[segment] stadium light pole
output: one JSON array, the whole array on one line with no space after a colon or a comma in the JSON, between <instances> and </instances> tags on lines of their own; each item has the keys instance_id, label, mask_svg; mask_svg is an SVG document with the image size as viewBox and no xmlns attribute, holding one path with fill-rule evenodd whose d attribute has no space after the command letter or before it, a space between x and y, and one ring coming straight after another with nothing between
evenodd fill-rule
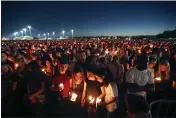
<instances>
[{"instance_id":1,"label":"stadium light pole","mask_svg":"<svg viewBox=\"0 0 176 118\"><path fill-rule=\"evenodd\" d=\"M38 34L38 38L40 39L40 34Z\"/></svg>"},{"instance_id":2,"label":"stadium light pole","mask_svg":"<svg viewBox=\"0 0 176 118\"><path fill-rule=\"evenodd\" d=\"M14 35L15 38L16 36L16 32L12 35Z\"/></svg>"},{"instance_id":3,"label":"stadium light pole","mask_svg":"<svg viewBox=\"0 0 176 118\"><path fill-rule=\"evenodd\" d=\"M63 35L63 39L64 37L64 35L65 31L62 31Z\"/></svg>"},{"instance_id":4,"label":"stadium light pole","mask_svg":"<svg viewBox=\"0 0 176 118\"><path fill-rule=\"evenodd\" d=\"M48 35L48 39L49 37L49 33L47 33Z\"/></svg>"},{"instance_id":5,"label":"stadium light pole","mask_svg":"<svg viewBox=\"0 0 176 118\"><path fill-rule=\"evenodd\" d=\"M24 28L23 30L25 34L26 37L26 31L28 31Z\"/></svg>"},{"instance_id":6,"label":"stadium light pole","mask_svg":"<svg viewBox=\"0 0 176 118\"><path fill-rule=\"evenodd\" d=\"M16 32L16 36L18 36L18 32Z\"/></svg>"},{"instance_id":7,"label":"stadium light pole","mask_svg":"<svg viewBox=\"0 0 176 118\"><path fill-rule=\"evenodd\" d=\"M20 33L21 31L22 37L23 35L23 31L21 29Z\"/></svg>"},{"instance_id":8,"label":"stadium light pole","mask_svg":"<svg viewBox=\"0 0 176 118\"><path fill-rule=\"evenodd\" d=\"M31 28L33 27L29 26L28 27L30 32L30 36L32 36Z\"/></svg>"},{"instance_id":9,"label":"stadium light pole","mask_svg":"<svg viewBox=\"0 0 176 118\"><path fill-rule=\"evenodd\" d=\"M44 32L44 39L46 35Z\"/></svg>"},{"instance_id":10,"label":"stadium light pole","mask_svg":"<svg viewBox=\"0 0 176 118\"><path fill-rule=\"evenodd\" d=\"M72 34L72 40L73 38L73 34L74 30L71 30Z\"/></svg>"},{"instance_id":11,"label":"stadium light pole","mask_svg":"<svg viewBox=\"0 0 176 118\"><path fill-rule=\"evenodd\" d=\"M55 40L55 32L53 32L53 36Z\"/></svg>"}]
</instances>

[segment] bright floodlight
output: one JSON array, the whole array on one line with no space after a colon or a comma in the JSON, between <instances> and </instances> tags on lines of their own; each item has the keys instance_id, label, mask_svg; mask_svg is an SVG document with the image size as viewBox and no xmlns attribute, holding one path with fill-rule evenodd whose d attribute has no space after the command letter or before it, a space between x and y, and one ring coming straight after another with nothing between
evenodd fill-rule
<instances>
[{"instance_id":1,"label":"bright floodlight","mask_svg":"<svg viewBox=\"0 0 176 118\"><path fill-rule=\"evenodd\" d=\"M22 29L20 32L23 33Z\"/></svg>"},{"instance_id":2,"label":"bright floodlight","mask_svg":"<svg viewBox=\"0 0 176 118\"><path fill-rule=\"evenodd\" d=\"M49 36L49 33L48 34Z\"/></svg>"},{"instance_id":3,"label":"bright floodlight","mask_svg":"<svg viewBox=\"0 0 176 118\"><path fill-rule=\"evenodd\" d=\"M63 35L65 32L66 31L62 31Z\"/></svg>"},{"instance_id":4,"label":"bright floodlight","mask_svg":"<svg viewBox=\"0 0 176 118\"><path fill-rule=\"evenodd\" d=\"M16 32L12 35L16 36Z\"/></svg>"},{"instance_id":5,"label":"bright floodlight","mask_svg":"<svg viewBox=\"0 0 176 118\"><path fill-rule=\"evenodd\" d=\"M74 30L71 30L72 33Z\"/></svg>"},{"instance_id":6,"label":"bright floodlight","mask_svg":"<svg viewBox=\"0 0 176 118\"><path fill-rule=\"evenodd\" d=\"M55 33L56 32L53 32L53 36Z\"/></svg>"},{"instance_id":7,"label":"bright floodlight","mask_svg":"<svg viewBox=\"0 0 176 118\"><path fill-rule=\"evenodd\" d=\"M26 32L26 29L25 28L22 30Z\"/></svg>"},{"instance_id":8,"label":"bright floodlight","mask_svg":"<svg viewBox=\"0 0 176 118\"><path fill-rule=\"evenodd\" d=\"M44 32L44 37L46 35Z\"/></svg>"},{"instance_id":9,"label":"bright floodlight","mask_svg":"<svg viewBox=\"0 0 176 118\"><path fill-rule=\"evenodd\" d=\"M29 29L31 29L31 26L28 26Z\"/></svg>"}]
</instances>

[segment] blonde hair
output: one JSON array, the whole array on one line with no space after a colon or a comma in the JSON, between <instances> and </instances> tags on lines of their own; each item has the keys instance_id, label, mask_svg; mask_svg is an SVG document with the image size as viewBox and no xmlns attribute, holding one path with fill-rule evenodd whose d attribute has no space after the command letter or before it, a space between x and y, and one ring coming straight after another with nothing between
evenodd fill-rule
<instances>
[{"instance_id":1,"label":"blonde hair","mask_svg":"<svg viewBox=\"0 0 176 118\"><path fill-rule=\"evenodd\" d=\"M165 80L169 80L169 78L170 66L169 62L165 60L164 60L160 62L159 67L157 73L156 72L157 77L161 77L160 65L161 66L162 65L166 67L167 67L167 71L166 69L165 74L166 75L164 79Z\"/></svg>"}]
</instances>

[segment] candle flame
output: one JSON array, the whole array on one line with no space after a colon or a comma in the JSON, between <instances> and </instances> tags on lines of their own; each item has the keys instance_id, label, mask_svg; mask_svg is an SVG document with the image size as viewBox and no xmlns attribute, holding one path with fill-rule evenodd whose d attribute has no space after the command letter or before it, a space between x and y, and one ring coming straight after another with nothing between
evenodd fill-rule
<instances>
[{"instance_id":1,"label":"candle flame","mask_svg":"<svg viewBox=\"0 0 176 118\"><path fill-rule=\"evenodd\" d=\"M156 80L160 81L161 79L162 78L159 77L155 78Z\"/></svg>"},{"instance_id":2,"label":"candle flame","mask_svg":"<svg viewBox=\"0 0 176 118\"><path fill-rule=\"evenodd\" d=\"M65 85L62 83L58 85L60 86L58 87L63 87Z\"/></svg>"},{"instance_id":3,"label":"candle flame","mask_svg":"<svg viewBox=\"0 0 176 118\"><path fill-rule=\"evenodd\" d=\"M96 103L100 103L102 100L98 98L96 99Z\"/></svg>"},{"instance_id":4,"label":"candle flame","mask_svg":"<svg viewBox=\"0 0 176 118\"><path fill-rule=\"evenodd\" d=\"M110 52L107 50L104 52L107 54Z\"/></svg>"},{"instance_id":5,"label":"candle flame","mask_svg":"<svg viewBox=\"0 0 176 118\"><path fill-rule=\"evenodd\" d=\"M43 73L45 70L46 69L42 69Z\"/></svg>"},{"instance_id":6,"label":"candle flame","mask_svg":"<svg viewBox=\"0 0 176 118\"><path fill-rule=\"evenodd\" d=\"M72 93L71 99L70 100L74 102L74 100L75 102L78 95L76 93Z\"/></svg>"},{"instance_id":7,"label":"candle flame","mask_svg":"<svg viewBox=\"0 0 176 118\"><path fill-rule=\"evenodd\" d=\"M15 64L16 69L19 65L17 64Z\"/></svg>"}]
</instances>

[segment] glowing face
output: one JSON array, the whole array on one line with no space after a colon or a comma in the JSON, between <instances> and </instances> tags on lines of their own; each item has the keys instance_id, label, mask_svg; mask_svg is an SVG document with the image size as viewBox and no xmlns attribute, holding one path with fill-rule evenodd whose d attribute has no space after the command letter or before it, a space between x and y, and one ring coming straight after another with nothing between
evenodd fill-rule
<instances>
[{"instance_id":1,"label":"glowing face","mask_svg":"<svg viewBox=\"0 0 176 118\"><path fill-rule=\"evenodd\" d=\"M3 53L2 53L1 57L2 55L1 61L4 62L7 60L7 55Z\"/></svg>"},{"instance_id":2,"label":"glowing face","mask_svg":"<svg viewBox=\"0 0 176 118\"><path fill-rule=\"evenodd\" d=\"M89 80L94 80L95 78L93 73L91 72L87 72L87 76Z\"/></svg>"},{"instance_id":3,"label":"glowing face","mask_svg":"<svg viewBox=\"0 0 176 118\"><path fill-rule=\"evenodd\" d=\"M168 67L167 69L167 66L163 65L160 65L160 71L165 72L163 71L167 71Z\"/></svg>"},{"instance_id":4,"label":"glowing face","mask_svg":"<svg viewBox=\"0 0 176 118\"><path fill-rule=\"evenodd\" d=\"M65 74L68 68L68 64L62 64L60 65L59 66L59 70L60 74Z\"/></svg>"},{"instance_id":5,"label":"glowing face","mask_svg":"<svg viewBox=\"0 0 176 118\"><path fill-rule=\"evenodd\" d=\"M76 73L75 72L75 77L78 81L82 81L83 79L83 74L80 72Z\"/></svg>"}]
</instances>

